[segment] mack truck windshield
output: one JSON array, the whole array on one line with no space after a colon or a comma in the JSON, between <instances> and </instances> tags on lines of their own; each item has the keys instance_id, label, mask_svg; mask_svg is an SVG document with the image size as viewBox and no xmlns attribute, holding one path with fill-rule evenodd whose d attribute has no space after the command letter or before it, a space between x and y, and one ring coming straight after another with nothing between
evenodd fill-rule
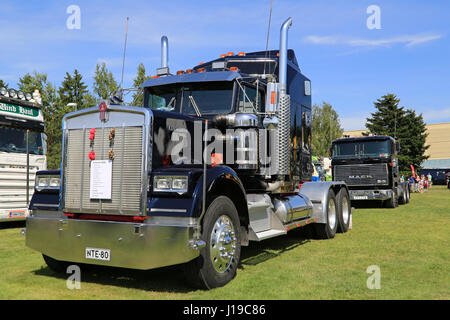
<instances>
[{"instance_id":1,"label":"mack truck windshield","mask_svg":"<svg viewBox=\"0 0 450 320\"><path fill-rule=\"evenodd\" d=\"M43 113L38 104L34 102L30 94L25 95L12 89L0 88L0 221L24 220L28 214L28 205L34 190L35 175L38 170L45 170L46 166L44 124Z\"/></svg>"},{"instance_id":2,"label":"mack truck windshield","mask_svg":"<svg viewBox=\"0 0 450 320\"><path fill-rule=\"evenodd\" d=\"M183 265L185 278L194 286L209 289L225 285L235 277L241 254L241 248L251 241L261 241L284 234L299 227L310 227L316 238L325 239L333 238L337 232L346 233L350 227L351 205L347 185L343 182L312 182L311 139L311 82L300 71L294 51L287 49L287 36L293 20L289 18L280 29L280 50L235 54L230 52L217 59L171 74L168 65L168 38L162 36L162 62L157 74L143 84L144 98L143 106L131 107L103 102L97 107L68 114L63 119L62 167L60 171L39 171L36 180L60 177L62 186L57 190L42 189L35 192L30 207L32 214L27 220L26 241L28 246L40 252L51 269L64 272L69 264L79 263L140 269L149 269L178 264Z\"/></svg>"},{"instance_id":3,"label":"mack truck windshield","mask_svg":"<svg viewBox=\"0 0 450 320\"><path fill-rule=\"evenodd\" d=\"M370 137L350 138L340 139L333 141L331 149L333 181L345 181L350 191L350 196L351 200L377 200L386 206L392 208L398 207L398 203L403 204L408 203L410 198L409 189L407 182L401 182L399 175L398 153L400 150L400 146L392 137L384 136L368 136Z\"/></svg>"}]
</instances>

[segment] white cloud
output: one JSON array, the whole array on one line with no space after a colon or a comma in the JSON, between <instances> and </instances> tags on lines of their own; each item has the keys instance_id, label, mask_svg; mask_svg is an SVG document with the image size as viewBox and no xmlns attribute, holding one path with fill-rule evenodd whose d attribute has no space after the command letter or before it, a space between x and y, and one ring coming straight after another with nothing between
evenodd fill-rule
<instances>
[{"instance_id":1,"label":"white cloud","mask_svg":"<svg viewBox=\"0 0 450 320\"><path fill-rule=\"evenodd\" d=\"M396 44L404 44L408 47L410 47L435 40L441 39L444 35L420 34L414 35L405 35L381 39L372 39L352 38L341 36L321 36L311 35L304 38L304 41L310 43L320 45L345 45L353 47L385 47Z\"/></svg>"}]
</instances>

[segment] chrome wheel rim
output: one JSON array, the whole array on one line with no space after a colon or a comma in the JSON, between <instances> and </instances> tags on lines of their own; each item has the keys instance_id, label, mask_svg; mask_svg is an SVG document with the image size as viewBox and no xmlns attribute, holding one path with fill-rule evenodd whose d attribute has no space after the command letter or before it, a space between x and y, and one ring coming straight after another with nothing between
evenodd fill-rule
<instances>
[{"instance_id":1,"label":"chrome wheel rim","mask_svg":"<svg viewBox=\"0 0 450 320\"><path fill-rule=\"evenodd\" d=\"M215 270L219 273L224 273L228 271L232 265L234 261L235 252L236 248L236 239L234 226L230 218L225 215L221 215L216 221L213 227L210 237L210 255L212 264Z\"/></svg>"},{"instance_id":2,"label":"chrome wheel rim","mask_svg":"<svg viewBox=\"0 0 450 320\"><path fill-rule=\"evenodd\" d=\"M349 220L349 218L350 212L349 214L348 198L346 197L344 197L342 201L342 211L343 221L345 225L347 224Z\"/></svg>"},{"instance_id":3,"label":"chrome wheel rim","mask_svg":"<svg viewBox=\"0 0 450 320\"><path fill-rule=\"evenodd\" d=\"M334 229L336 225L336 205L334 199L330 199L328 206L328 223L331 230L335 230Z\"/></svg>"}]
</instances>

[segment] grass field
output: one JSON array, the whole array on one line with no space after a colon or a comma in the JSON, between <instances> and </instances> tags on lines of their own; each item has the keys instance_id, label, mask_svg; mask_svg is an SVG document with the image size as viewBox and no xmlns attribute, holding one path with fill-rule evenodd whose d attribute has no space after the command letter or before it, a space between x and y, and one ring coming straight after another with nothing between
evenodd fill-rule
<instances>
[{"instance_id":1,"label":"grass field","mask_svg":"<svg viewBox=\"0 0 450 320\"><path fill-rule=\"evenodd\" d=\"M450 299L450 278L449 274L450 252L450 191L442 187L435 187L425 194L413 194L410 203L397 209L367 208L356 209L353 213L353 229L345 234L338 234L334 240L312 240L304 238L301 232L295 231L285 236L255 243L243 249L241 264L236 278L225 287L209 291L193 290L184 284L182 271L178 266L149 271L136 271L113 268L90 267L82 270L80 290L67 290L65 276L56 274L47 268L40 254L26 247L24 237L19 233L24 224L0 225L0 299L225 299L230 300L255 299ZM369 275L366 271L370 265L379 266L381 273L381 289L368 290L366 283Z\"/></svg>"}]
</instances>

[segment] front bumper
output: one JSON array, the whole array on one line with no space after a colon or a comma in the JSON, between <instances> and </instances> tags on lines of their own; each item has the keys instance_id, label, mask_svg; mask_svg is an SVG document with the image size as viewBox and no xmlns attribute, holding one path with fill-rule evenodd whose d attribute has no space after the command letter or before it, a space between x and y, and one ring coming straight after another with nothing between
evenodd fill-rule
<instances>
[{"instance_id":1,"label":"front bumper","mask_svg":"<svg viewBox=\"0 0 450 320\"><path fill-rule=\"evenodd\" d=\"M77 220L68 219L62 216L54 217L47 215L40 216L34 215L27 218L26 227L26 245L31 248L57 260L79 263L102 265L145 270L187 262L197 257L199 253L192 244L195 224L192 220L149 219L147 223L132 223ZM86 248L96 248L110 250L110 261L86 259Z\"/></svg>"},{"instance_id":2,"label":"front bumper","mask_svg":"<svg viewBox=\"0 0 450 320\"><path fill-rule=\"evenodd\" d=\"M393 193L392 194L392 190L388 189L389 190L349 190L350 199L355 201L360 200L386 200L391 198Z\"/></svg>"}]
</instances>

